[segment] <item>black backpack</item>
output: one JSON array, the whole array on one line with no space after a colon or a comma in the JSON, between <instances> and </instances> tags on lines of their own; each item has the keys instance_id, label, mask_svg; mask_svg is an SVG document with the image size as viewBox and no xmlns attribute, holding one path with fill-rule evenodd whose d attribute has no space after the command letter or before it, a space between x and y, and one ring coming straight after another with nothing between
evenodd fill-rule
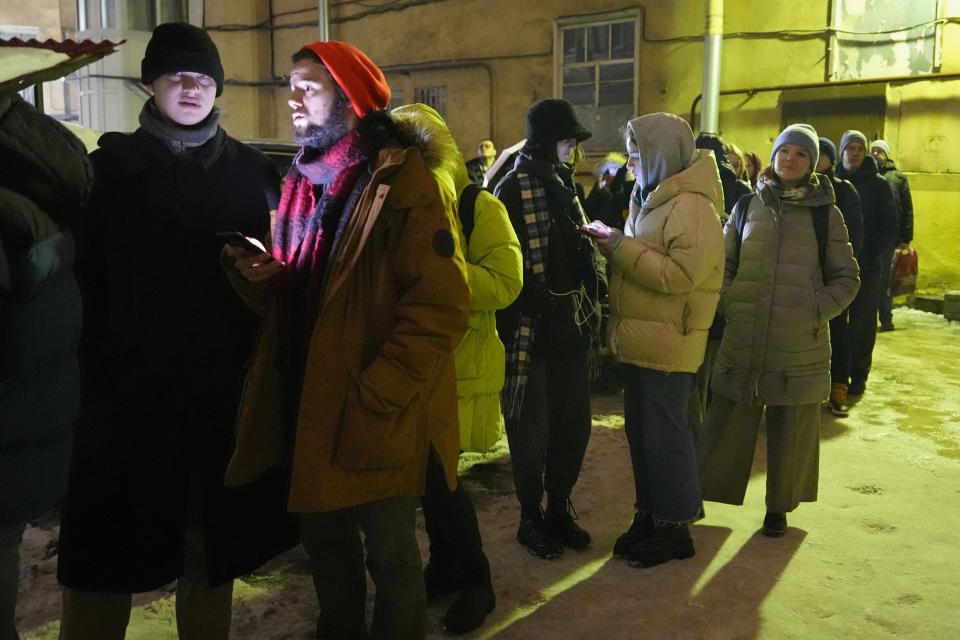
<instances>
[{"instance_id":1,"label":"black backpack","mask_svg":"<svg viewBox=\"0 0 960 640\"><path fill-rule=\"evenodd\" d=\"M475 210L476 200L480 192L487 190L480 186L472 183L465 187L460 196L458 204L458 212L462 230L466 244L469 245L469 240L475 225Z\"/></svg>"},{"instance_id":2,"label":"black backpack","mask_svg":"<svg viewBox=\"0 0 960 640\"><path fill-rule=\"evenodd\" d=\"M832 205L827 204L812 208L811 212L814 231L818 247L818 253L822 276L826 282L825 266L827 250L829 241L829 216ZM740 197L734 207L731 214L736 216L737 244L738 253L742 239L750 202L755 194L749 193Z\"/></svg>"}]
</instances>

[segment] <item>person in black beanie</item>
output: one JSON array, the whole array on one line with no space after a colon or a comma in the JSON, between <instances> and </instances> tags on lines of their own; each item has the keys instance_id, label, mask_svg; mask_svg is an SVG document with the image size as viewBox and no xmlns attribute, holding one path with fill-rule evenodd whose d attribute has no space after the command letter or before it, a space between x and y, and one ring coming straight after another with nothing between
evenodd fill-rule
<instances>
[{"instance_id":1,"label":"person in black beanie","mask_svg":"<svg viewBox=\"0 0 960 640\"><path fill-rule=\"evenodd\" d=\"M860 206L860 197L852 183L835 176L834 167L836 160L836 147L830 139L820 136L819 141L820 154L815 171L830 178L833 184L837 206L843 216L848 232L849 240L853 248L855 257L859 260L863 237L863 219ZM849 416L850 407L847 399L850 371L849 307L830 321L831 367L831 390L829 400L831 413L839 417Z\"/></svg>"},{"instance_id":2,"label":"person in black beanie","mask_svg":"<svg viewBox=\"0 0 960 640\"><path fill-rule=\"evenodd\" d=\"M91 158L95 180L89 204L77 230L76 274L84 300L84 325L80 340L80 410L74 426L73 458L61 516L58 579L64 587L61 640L119 640L125 637L133 593L150 591L177 580L176 623L181 638L225 639L229 637L233 580L296 543L295 523L286 512L287 477L278 470L241 489L224 489L224 474L233 446L235 419L248 356L260 322L233 290L221 265L222 231L265 239L279 196L279 176L267 156L229 137L220 126L221 111L213 105L223 86L223 69L215 45L203 30L184 23L157 26L142 63L142 78L155 94L143 105L139 128L132 134L106 133Z\"/></svg>"},{"instance_id":3,"label":"person in black beanie","mask_svg":"<svg viewBox=\"0 0 960 640\"><path fill-rule=\"evenodd\" d=\"M569 497L578 477L591 429L589 378L599 366L600 297L606 293L605 265L595 246L578 231L587 221L575 188L573 173L567 163L579 143L592 135L580 123L571 104L563 99L545 99L531 106L526 117L526 142L512 170L499 182L495 194L504 203L521 245L524 264L523 287L517 301L497 314L497 329L506 349L506 380L501 398L521 519L516 539L538 558L553 558L562 554L563 548L584 549L591 541L589 533L577 525ZM546 513L540 507L545 489L548 497Z\"/></svg>"}]
</instances>

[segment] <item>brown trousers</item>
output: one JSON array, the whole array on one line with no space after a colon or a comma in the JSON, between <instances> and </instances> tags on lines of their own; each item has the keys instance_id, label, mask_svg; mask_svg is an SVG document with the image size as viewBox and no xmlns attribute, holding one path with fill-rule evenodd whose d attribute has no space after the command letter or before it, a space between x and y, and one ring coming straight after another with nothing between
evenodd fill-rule
<instances>
[{"instance_id":1,"label":"brown trousers","mask_svg":"<svg viewBox=\"0 0 960 640\"><path fill-rule=\"evenodd\" d=\"M768 512L786 513L795 509L799 503L816 501L818 488L820 403L784 406L767 406L739 403L716 395L712 398L697 446L698 467L700 471L702 496L704 500L741 505L746 491L761 420L766 408L767 440L767 462L766 507Z\"/></svg>"}]
</instances>

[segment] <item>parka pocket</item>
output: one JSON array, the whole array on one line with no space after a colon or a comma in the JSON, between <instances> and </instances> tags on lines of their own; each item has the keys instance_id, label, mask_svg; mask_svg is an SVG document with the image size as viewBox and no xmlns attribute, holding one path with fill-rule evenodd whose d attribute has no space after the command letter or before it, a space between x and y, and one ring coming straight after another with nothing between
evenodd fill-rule
<instances>
[{"instance_id":1,"label":"parka pocket","mask_svg":"<svg viewBox=\"0 0 960 640\"><path fill-rule=\"evenodd\" d=\"M400 468L408 464L414 456L419 432L423 427L421 400L419 395L415 396L407 407L395 413L372 412L364 406L359 396L359 388L352 382L346 396L340 423L340 432L334 456L334 464L342 469L350 471L365 471Z\"/></svg>"},{"instance_id":2,"label":"parka pocket","mask_svg":"<svg viewBox=\"0 0 960 640\"><path fill-rule=\"evenodd\" d=\"M812 282L808 282L808 294L809 300L808 313L811 319L811 324L815 335L818 333L821 327L819 308L816 299L816 290Z\"/></svg>"}]
</instances>

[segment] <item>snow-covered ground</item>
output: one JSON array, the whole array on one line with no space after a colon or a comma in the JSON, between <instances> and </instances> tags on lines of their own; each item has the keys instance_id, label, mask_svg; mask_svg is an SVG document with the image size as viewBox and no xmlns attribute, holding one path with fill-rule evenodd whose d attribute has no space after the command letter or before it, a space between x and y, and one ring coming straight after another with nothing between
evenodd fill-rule
<instances>
[{"instance_id":1,"label":"snow-covered ground","mask_svg":"<svg viewBox=\"0 0 960 640\"><path fill-rule=\"evenodd\" d=\"M536 560L514 541L518 514L505 445L488 456L465 459L465 483L475 499L498 598L497 607L473 638L768 638L772 639L881 638L951 639L960 637L960 508L960 324L949 324L940 316L902 308L895 311L896 332L879 334L872 375L866 393L848 419L835 419L823 412L820 499L789 514L790 529L785 537L771 540L757 533L763 516L764 458L761 441L744 507L707 503L707 517L692 528L698 555L651 569L635 569L609 555L613 542L632 518L632 482L619 393L594 396L594 428L583 471L572 501L595 541L590 549L551 561ZM312 638L316 604L305 555L298 549L278 558L258 573L237 582L233 637L239 640ZM19 616L25 639L56 639L59 595L55 580L55 520L47 520L26 532ZM171 589L139 596L128 635L131 640L176 639ZM438 621L449 601L438 601L429 608L429 638L445 637Z\"/></svg>"}]
</instances>

